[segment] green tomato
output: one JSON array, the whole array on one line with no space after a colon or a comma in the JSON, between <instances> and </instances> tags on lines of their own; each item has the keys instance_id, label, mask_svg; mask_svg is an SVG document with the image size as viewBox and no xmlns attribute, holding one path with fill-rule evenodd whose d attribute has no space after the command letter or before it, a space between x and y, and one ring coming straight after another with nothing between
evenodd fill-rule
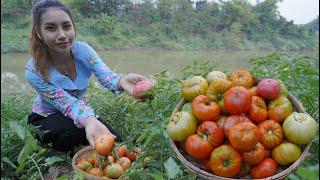
<instances>
[{"instance_id":1,"label":"green tomato","mask_svg":"<svg viewBox=\"0 0 320 180\"><path fill-rule=\"evenodd\" d=\"M182 108L182 111L191 112L192 112L192 102L187 102L189 103L185 103Z\"/></svg>"},{"instance_id":2,"label":"green tomato","mask_svg":"<svg viewBox=\"0 0 320 180\"><path fill-rule=\"evenodd\" d=\"M292 163L296 161L301 155L301 150L299 146L290 142L284 141L283 143L276 147L272 150L272 157L278 164L283 165L287 165Z\"/></svg>"},{"instance_id":3,"label":"green tomato","mask_svg":"<svg viewBox=\"0 0 320 180\"><path fill-rule=\"evenodd\" d=\"M171 139L175 141L183 141L190 135L196 132L197 126L197 120L193 114L191 112L179 111L180 112L176 112L170 119L167 128L168 134Z\"/></svg>"}]
</instances>

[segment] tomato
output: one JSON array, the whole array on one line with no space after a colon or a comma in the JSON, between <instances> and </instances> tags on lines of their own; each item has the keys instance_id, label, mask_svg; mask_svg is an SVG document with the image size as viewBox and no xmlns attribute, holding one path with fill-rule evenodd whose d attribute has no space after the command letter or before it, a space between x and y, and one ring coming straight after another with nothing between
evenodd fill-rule
<instances>
[{"instance_id":1,"label":"tomato","mask_svg":"<svg viewBox=\"0 0 320 180\"><path fill-rule=\"evenodd\" d=\"M272 176L276 173L277 165L276 161L271 158L265 158L265 159L251 169L251 174L252 178L256 178L254 179L260 178L264 178Z\"/></svg>"},{"instance_id":2,"label":"tomato","mask_svg":"<svg viewBox=\"0 0 320 180\"><path fill-rule=\"evenodd\" d=\"M137 160L138 156L136 152L130 151L128 151L127 154L127 156L132 162Z\"/></svg>"},{"instance_id":3,"label":"tomato","mask_svg":"<svg viewBox=\"0 0 320 180\"><path fill-rule=\"evenodd\" d=\"M192 101L196 96L201 95L205 95L208 87L208 81L204 78L201 76L193 76L195 77L188 78L183 84L182 90L182 94L183 98L187 101Z\"/></svg>"},{"instance_id":4,"label":"tomato","mask_svg":"<svg viewBox=\"0 0 320 180\"><path fill-rule=\"evenodd\" d=\"M95 139L94 148L96 151L98 153L102 155L108 155L108 153L110 153L115 143L115 138L112 136L108 134L104 134Z\"/></svg>"},{"instance_id":5,"label":"tomato","mask_svg":"<svg viewBox=\"0 0 320 180\"><path fill-rule=\"evenodd\" d=\"M286 118L282 126L285 135L288 140L294 143L299 145L308 144L313 138L317 133L318 129L318 125L317 123L309 114L305 113L300 113L294 112Z\"/></svg>"},{"instance_id":6,"label":"tomato","mask_svg":"<svg viewBox=\"0 0 320 180\"><path fill-rule=\"evenodd\" d=\"M234 72L227 78L231 81L233 86L245 86L243 87L248 88L252 87L253 83L253 77L251 73L249 71L245 70L238 70Z\"/></svg>"},{"instance_id":7,"label":"tomato","mask_svg":"<svg viewBox=\"0 0 320 180\"><path fill-rule=\"evenodd\" d=\"M270 102L268 106L268 116L269 118L274 120L280 123L282 123L286 117L290 115L293 111L293 107L291 102L285 97L283 96L279 96L279 97L271 101Z\"/></svg>"},{"instance_id":8,"label":"tomato","mask_svg":"<svg viewBox=\"0 0 320 180\"><path fill-rule=\"evenodd\" d=\"M250 106L248 113L247 111L247 116L256 124L258 124L263 121L267 119L268 113L266 104L263 98L262 98L258 96L253 96L252 98L252 102Z\"/></svg>"},{"instance_id":9,"label":"tomato","mask_svg":"<svg viewBox=\"0 0 320 180\"><path fill-rule=\"evenodd\" d=\"M250 119L249 120L245 114L241 114L243 115L232 115L226 118L226 119L223 126L224 133L227 138L228 136L228 134L231 127L236 124L242 122L251 122Z\"/></svg>"},{"instance_id":10,"label":"tomato","mask_svg":"<svg viewBox=\"0 0 320 180\"><path fill-rule=\"evenodd\" d=\"M127 157L122 157L118 159L116 163L121 165L123 167L124 171L130 167L131 165L131 160Z\"/></svg>"},{"instance_id":11,"label":"tomato","mask_svg":"<svg viewBox=\"0 0 320 180\"><path fill-rule=\"evenodd\" d=\"M192 111L193 113L197 118L200 122L207 121L213 121L217 120L220 114L220 107L216 102L210 101L209 100L206 95L200 95L196 97L195 97L192 102Z\"/></svg>"},{"instance_id":12,"label":"tomato","mask_svg":"<svg viewBox=\"0 0 320 180\"><path fill-rule=\"evenodd\" d=\"M212 168L211 161L206 159L202 159L198 160L201 165L203 165L206 170L211 171L212 171Z\"/></svg>"},{"instance_id":13,"label":"tomato","mask_svg":"<svg viewBox=\"0 0 320 180\"><path fill-rule=\"evenodd\" d=\"M133 93L132 93L135 98L140 99L149 98L153 98L153 93L154 95L153 90L154 86L155 86L153 82L149 80L142 80L137 83L133 89Z\"/></svg>"},{"instance_id":14,"label":"tomato","mask_svg":"<svg viewBox=\"0 0 320 180\"><path fill-rule=\"evenodd\" d=\"M84 171L88 172L93 168L92 164L91 164L83 159L81 160L79 160L79 161L76 165L78 168Z\"/></svg>"},{"instance_id":15,"label":"tomato","mask_svg":"<svg viewBox=\"0 0 320 180\"><path fill-rule=\"evenodd\" d=\"M99 168L93 168L88 172L94 176L96 176L100 177L104 175L103 171L100 171Z\"/></svg>"},{"instance_id":16,"label":"tomato","mask_svg":"<svg viewBox=\"0 0 320 180\"><path fill-rule=\"evenodd\" d=\"M241 114L246 112L250 107L250 105L252 101L252 97L247 89L242 86L235 86L226 91L226 92L224 96L224 104L226 111L230 113L231 114Z\"/></svg>"},{"instance_id":17,"label":"tomato","mask_svg":"<svg viewBox=\"0 0 320 180\"><path fill-rule=\"evenodd\" d=\"M197 129L197 134L201 136L205 135L207 138L209 143L215 148L223 144L224 142L224 134L223 129L214 122L210 121L205 121L199 125Z\"/></svg>"},{"instance_id":18,"label":"tomato","mask_svg":"<svg viewBox=\"0 0 320 180\"><path fill-rule=\"evenodd\" d=\"M249 94L250 92L251 96L257 96L256 89L257 91L257 86L254 86L249 89Z\"/></svg>"},{"instance_id":19,"label":"tomato","mask_svg":"<svg viewBox=\"0 0 320 180\"><path fill-rule=\"evenodd\" d=\"M212 169L213 172L217 175L225 177L234 177L241 172L241 156L238 151L233 148L232 146L228 145L221 145L213 150L210 157L210 162Z\"/></svg>"},{"instance_id":20,"label":"tomato","mask_svg":"<svg viewBox=\"0 0 320 180\"><path fill-rule=\"evenodd\" d=\"M217 102L220 100L223 95L224 91L225 92L232 87L232 84L229 80L225 79L216 79L210 84L207 90L206 94L209 99L209 100Z\"/></svg>"},{"instance_id":21,"label":"tomato","mask_svg":"<svg viewBox=\"0 0 320 180\"><path fill-rule=\"evenodd\" d=\"M227 116L222 115L221 114L216 122L222 129L227 118Z\"/></svg>"},{"instance_id":22,"label":"tomato","mask_svg":"<svg viewBox=\"0 0 320 180\"><path fill-rule=\"evenodd\" d=\"M189 135L194 133L196 132L197 124L197 120L191 112L179 111L181 112L176 112L169 120L169 122L167 126L167 129L169 137L175 141L184 141Z\"/></svg>"},{"instance_id":23,"label":"tomato","mask_svg":"<svg viewBox=\"0 0 320 180\"><path fill-rule=\"evenodd\" d=\"M246 162L242 162L241 166L241 170L239 174L236 176L243 177L249 174L251 169L251 165Z\"/></svg>"},{"instance_id":24,"label":"tomato","mask_svg":"<svg viewBox=\"0 0 320 180\"><path fill-rule=\"evenodd\" d=\"M271 149L279 145L283 140L284 135L280 124L277 122L273 120L268 120L261 122L258 126L260 136L259 140L265 148L270 149Z\"/></svg>"},{"instance_id":25,"label":"tomato","mask_svg":"<svg viewBox=\"0 0 320 180\"><path fill-rule=\"evenodd\" d=\"M210 154L214 148L212 144L209 143L208 138L206 135L191 134L193 135L188 136L186 140L186 149L188 154L197 159L205 159L209 158Z\"/></svg>"},{"instance_id":26,"label":"tomato","mask_svg":"<svg viewBox=\"0 0 320 180\"><path fill-rule=\"evenodd\" d=\"M189 103L185 103L183 106L181 111L182 111L192 112L192 102L187 102Z\"/></svg>"},{"instance_id":27,"label":"tomato","mask_svg":"<svg viewBox=\"0 0 320 180\"><path fill-rule=\"evenodd\" d=\"M118 151L118 156L121 157L125 157L128 151L127 146L128 145L122 145L118 148L117 153Z\"/></svg>"},{"instance_id":28,"label":"tomato","mask_svg":"<svg viewBox=\"0 0 320 180\"><path fill-rule=\"evenodd\" d=\"M227 79L227 75L224 73L220 71L212 71L207 74L206 78L210 84L211 83L214 81L214 80L224 78L222 79Z\"/></svg>"},{"instance_id":29,"label":"tomato","mask_svg":"<svg viewBox=\"0 0 320 180\"><path fill-rule=\"evenodd\" d=\"M122 166L116 163L114 163L112 164L107 166L104 170L104 174L109 177L112 178L119 178L124 172L124 170Z\"/></svg>"},{"instance_id":30,"label":"tomato","mask_svg":"<svg viewBox=\"0 0 320 180\"><path fill-rule=\"evenodd\" d=\"M116 160L114 156L110 155L109 154L106 160L108 161L108 164L111 164L116 162Z\"/></svg>"},{"instance_id":31,"label":"tomato","mask_svg":"<svg viewBox=\"0 0 320 180\"><path fill-rule=\"evenodd\" d=\"M102 168L105 168L108 164L107 165L108 159L105 159L99 156L97 156L94 160L94 164L93 162L94 167L99 168L99 160L101 163Z\"/></svg>"},{"instance_id":32,"label":"tomato","mask_svg":"<svg viewBox=\"0 0 320 180\"><path fill-rule=\"evenodd\" d=\"M228 137L230 142L233 147L240 151L248 151L255 148L256 145L259 141L259 132L257 126L250 122L241 122L231 127Z\"/></svg>"},{"instance_id":33,"label":"tomato","mask_svg":"<svg viewBox=\"0 0 320 180\"><path fill-rule=\"evenodd\" d=\"M218 105L220 106L221 112L219 113L224 114L228 114L228 113L225 108L224 102L224 98L222 97L220 101L218 101Z\"/></svg>"},{"instance_id":34,"label":"tomato","mask_svg":"<svg viewBox=\"0 0 320 180\"><path fill-rule=\"evenodd\" d=\"M247 151L242 153L242 158L243 158L242 160L250 164L251 165L255 165L262 161L265 157L266 156L266 152L264 146L260 143L258 142L255 147L254 149Z\"/></svg>"},{"instance_id":35,"label":"tomato","mask_svg":"<svg viewBox=\"0 0 320 180\"><path fill-rule=\"evenodd\" d=\"M283 165L287 165L292 163L296 161L301 155L301 150L299 146L293 143L286 141L285 141L276 147L272 150L272 158L275 159L278 164Z\"/></svg>"},{"instance_id":36,"label":"tomato","mask_svg":"<svg viewBox=\"0 0 320 180\"><path fill-rule=\"evenodd\" d=\"M90 164L94 164L94 160L97 158L97 154L94 152L90 153L86 158L86 161L90 163Z\"/></svg>"}]
</instances>

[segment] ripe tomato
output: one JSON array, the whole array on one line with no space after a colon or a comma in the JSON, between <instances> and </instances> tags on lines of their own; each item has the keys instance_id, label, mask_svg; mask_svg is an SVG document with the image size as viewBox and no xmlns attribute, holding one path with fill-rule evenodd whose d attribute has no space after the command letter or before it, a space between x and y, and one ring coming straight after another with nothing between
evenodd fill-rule
<instances>
[{"instance_id":1,"label":"ripe tomato","mask_svg":"<svg viewBox=\"0 0 320 180\"><path fill-rule=\"evenodd\" d=\"M223 96L223 93L232 87L232 83L229 80L225 79L216 79L210 84L207 90L206 95L210 101L214 101L216 102L220 101L222 96Z\"/></svg>"},{"instance_id":2,"label":"ripe tomato","mask_svg":"<svg viewBox=\"0 0 320 180\"><path fill-rule=\"evenodd\" d=\"M265 159L251 169L251 174L252 178L258 179L259 178L264 178L272 176L276 173L277 165L276 161L271 158L265 158Z\"/></svg>"},{"instance_id":3,"label":"ripe tomato","mask_svg":"<svg viewBox=\"0 0 320 180\"><path fill-rule=\"evenodd\" d=\"M241 114L243 115L232 115L226 118L226 119L223 126L224 133L227 138L228 136L228 134L231 127L236 124L242 122L251 122L250 119L249 120L245 114Z\"/></svg>"},{"instance_id":4,"label":"ripe tomato","mask_svg":"<svg viewBox=\"0 0 320 180\"><path fill-rule=\"evenodd\" d=\"M258 96L253 96L252 98L252 102L250 106L248 113L247 111L247 116L256 124L258 124L263 121L267 119L268 113L266 104L263 98L262 98Z\"/></svg>"},{"instance_id":5,"label":"ripe tomato","mask_svg":"<svg viewBox=\"0 0 320 180\"><path fill-rule=\"evenodd\" d=\"M116 160L114 156L110 155L109 154L106 160L107 162L108 160L108 164L111 164L116 162Z\"/></svg>"},{"instance_id":6,"label":"ripe tomato","mask_svg":"<svg viewBox=\"0 0 320 180\"><path fill-rule=\"evenodd\" d=\"M229 140L232 146L238 150L241 151L248 151L255 148L256 145L259 141L259 132L257 126L255 125L251 122L241 122L231 127L230 131L229 132Z\"/></svg>"},{"instance_id":7,"label":"ripe tomato","mask_svg":"<svg viewBox=\"0 0 320 180\"><path fill-rule=\"evenodd\" d=\"M234 72L227 78L232 82L233 87L234 86L244 86L246 88L250 88L253 84L253 78L252 74L248 71L244 70L238 70Z\"/></svg>"},{"instance_id":8,"label":"ripe tomato","mask_svg":"<svg viewBox=\"0 0 320 180\"><path fill-rule=\"evenodd\" d=\"M205 159L209 158L211 153L214 148L212 144L209 143L208 138L206 135L191 134L193 135L188 136L186 140L186 149L188 154L197 159Z\"/></svg>"},{"instance_id":9,"label":"ripe tomato","mask_svg":"<svg viewBox=\"0 0 320 180\"><path fill-rule=\"evenodd\" d=\"M274 120L280 123L282 123L285 119L288 116L293 112L293 108L292 104L287 98L283 96L279 96L279 97L269 102L268 109L268 114L269 118Z\"/></svg>"},{"instance_id":10,"label":"ripe tomato","mask_svg":"<svg viewBox=\"0 0 320 180\"><path fill-rule=\"evenodd\" d=\"M138 158L138 157L137 153L132 151L128 151L126 156L127 156L132 162L137 160Z\"/></svg>"},{"instance_id":11,"label":"ripe tomato","mask_svg":"<svg viewBox=\"0 0 320 180\"><path fill-rule=\"evenodd\" d=\"M108 153L110 153L115 143L115 138L112 136L108 134L104 134L95 139L94 148L96 151L98 153L102 155L108 155Z\"/></svg>"},{"instance_id":12,"label":"ripe tomato","mask_svg":"<svg viewBox=\"0 0 320 180\"><path fill-rule=\"evenodd\" d=\"M279 145L283 140L284 135L280 124L277 122L273 120L267 120L262 122L258 125L258 127L260 136L259 140L266 149L271 149Z\"/></svg>"},{"instance_id":13,"label":"ripe tomato","mask_svg":"<svg viewBox=\"0 0 320 180\"><path fill-rule=\"evenodd\" d=\"M99 168L93 168L88 172L94 176L96 176L100 177L104 175L103 171L100 171Z\"/></svg>"},{"instance_id":14,"label":"ripe tomato","mask_svg":"<svg viewBox=\"0 0 320 180\"><path fill-rule=\"evenodd\" d=\"M118 148L117 153L118 151L118 156L121 157L125 157L128 151L127 146L128 145L122 145Z\"/></svg>"},{"instance_id":15,"label":"ripe tomato","mask_svg":"<svg viewBox=\"0 0 320 180\"><path fill-rule=\"evenodd\" d=\"M201 136L203 136L203 135L207 137L207 141L215 148L223 144L224 142L224 134L223 129L214 122L210 121L205 121L199 125L197 129L197 134Z\"/></svg>"},{"instance_id":16,"label":"ripe tomato","mask_svg":"<svg viewBox=\"0 0 320 180\"><path fill-rule=\"evenodd\" d=\"M231 114L238 114L238 115L246 112L250 107L250 105L252 101L252 97L247 89L242 86L235 86L226 91L226 92L224 96L224 104L226 111L230 113Z\"/></svg>"},{"instance_id":17,"label":"ripe tomato","mask_svg":"<svg viewBox=\"0 0 320 180\"><path fill-rule=\"evenodd\" d=\"M86 161L90 163L90 164L94 164L94 160L97 158L97 154L94 152L90 153L86 158Z\"/></svg>"},{"instance_id":18,"label":"ripe tomato","mask_svg":"<svg viewBox=\"0 0 320 180\"><path fill-rule=\"evenodd\" d=\"M131 165L131 160L127 157L122 157L118 159L116 163L121 165L123 167L124 171L130 167Z\"/></svg>"},{"instance_id":19,"label":"ripe tomato","mask_svg":"<svg viewBox=\"0 0 320 180\"><path fill-rule=\"evenodd\" d=\"M216 174L220 176L227 177L234 177L241 172L241 156L238 151L233 148L232 146L228 145L222 145L213 150L210 157L210 162L212 169L212 171Z\"/></svg>"},{"instance_id":20,"label":"ripe tomato","mask_svg":"<svg viewBox=\"0 0 320 180\"><path fill-rule=\"evenodd\" d=\"M104 174L110 178L119 178L124 172L124 170L122 166L116 163L114 163L112 164L107 166L104 170Z\"/></svg>"},{"instance_id":21,"label":"ripe tomato","mask_svg":"<svg viewBox=\"0 0 320 180\"><path fill-rule=\"evenodd\" d=\"M81 160L79 160L79 161L76 165L78 168L84 171L88 172L93 168L92 164L91 164L83 159Z\"/></svg>"},{"instance_id":22,"label":"ripe tomato","mask_svg":"<svg viewBox=\"0 0 320 180\"><path fill-rule=\"evenodd\" d=\"M209 100L206 95L200 95L196 97L195 97L192 102L192 111L193 113L197 118L200 122L207 121L213 121L217 120L220 114L220 107L216 102L210 101Z\"/></svg>"},{"instance_id":23,"label":"ripe tomato","mask_svg":"<svg viewBox=\"0 0 320 180\"><path fill-rule=\"evenodd\" d=\"M262 161L265 157L266 156L266 152L264 146L259 142L258 142L255 147L254 149L247 151L242 153L242 160L246 162L251 165L255 165Z\"/></svg>"}]
</instances>

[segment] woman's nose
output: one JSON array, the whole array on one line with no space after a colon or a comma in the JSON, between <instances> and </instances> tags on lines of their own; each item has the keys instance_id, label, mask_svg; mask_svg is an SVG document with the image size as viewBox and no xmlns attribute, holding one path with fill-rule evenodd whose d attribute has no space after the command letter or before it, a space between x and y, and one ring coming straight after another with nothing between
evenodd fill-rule
<instances>
[{"instance_id":1,"label":"woman's nose","mask_svg":"<svg viewBox=\"0 0 320 180\"><path fill-rule=\"evenodd\" d=\"M67 39L66 38L66 37L65 33L61 28L58 33L58 39L61 40Z\"/></svg>"}]
</instances>

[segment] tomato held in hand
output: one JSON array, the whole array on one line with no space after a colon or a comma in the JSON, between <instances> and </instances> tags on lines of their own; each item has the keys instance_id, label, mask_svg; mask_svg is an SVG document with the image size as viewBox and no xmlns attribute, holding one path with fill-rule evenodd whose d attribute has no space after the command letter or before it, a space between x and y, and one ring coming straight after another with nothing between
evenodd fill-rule
<instances>
[{"instance_id":1,"label":"tomato held in hand","mask_svg":"<svg viewBox=\"0 0 320 180\"><path fill-rule=\"evenodd\" d=\"M227 117L224 123L223 128L225 136L228 138L228 134L231 127L236 124L242 122L251 122L249 118L244 114L240 115L232 115Z\"/></svg>"},{"instance_id":2,"label":"tomato held in hand","mask_svg":"<svg viewBox=\"0 0 320 180\"><path fill-rule=\"evenodd\" d=\"M287 98L283 96L279 96L279 97L269 102L268 109L268 117L273 120L278 121L276 122L282 123L285 119L288 116L293 112L293 108L292 104Z\"/></svg>"},{"instance_id":3,"label":"tomato held in hand","mask_svg":"<svg viewBox=\"0 0 320 180\"><path fill-rule=\"evenodd\" d=\"M220 107L216 102L210 101L209 100L206 95L200 95L196 97L195 97L192 102L192 111L193 113L197 118L200 122L207 121L213 121L217 120L220 114Z\"/></svg>"},{"instance_id":4,"label":"tomato held in hand","mask_svg":"<svg viewBox=\"0 0 320 180\"><path fill-rule=\"evenodd\" d=\"M224 94L224 106L227 112L228 112L231 114L236 114L238 115L244 113L248 110L249 110L251 102L252 102L252 97L247 89L242 86L235 86L231 88Z\"/></svg>"},{"instance_id":5,"label":"tomato held in hand","mask_svg":"<svg viewBox=\"0 0 320 180\"><path fill-rule=\"evenodd\" d=\"M205 121L199 125L197 129L197 134L201 136L205 135L207 138L209 143L215 148L223 144L224 142L224 134L223 129L214 122L210 121Z\"/></svg>"},{"instance_id":6,"label":"tomato held in hand","mask_svg":"<svg viewBox=\"0 0 320 180\"><path fill-rule=\"evenodd\" d=\"M276 173L277 165L276 161L270 158L266 158L256 166L254 166L251 170L251 174L252 178L258 179L259 178L264 178L272 176Z\"/></svg>"},{"instance_id":7,"label":"tomato held in hand","mask_svg":"<svg viewBox=\"0 0 320 180\"><path fill-rule=\"evenodd\" d=\"M240 173L241 169L241 156L238 151L233 148L232 146L228 145L222 145L213 150L210 157L210 164L212 168L212 171L217 175L225 177L234 177Z\"/></svg>"},{"instance_id":8,"label":"tomato held in hand","mask_svg":"<svg viewBox=\"0 0 320 180\"><path fill-rule=\"evenodd\" d=\"M252 98L252 102L250 106L249 111L247 113L248 117L256 124L258 124L263 121L267 119L268 113L266 104L263 98L262 98L258 96L253 96Z\"/></svg>"},{"instance_id":9,"label":"tomato held in hand","mask_svg":"<svg viewBox=\"0 0 320 180\"><path fill-rule=\"evenodd\" d=\"M104 135L99 136L95 141L94 147L97 153L102 154L100 155L105 155L105 156L109 154L114 146L115 142L115 138L112 136L108 134L104 134Z\"/></svg>"},{"instance_id":10,"label":"tomato held in hand","mask_svg":"<svg viewBox=\"0 0 320 180\"><path fill-rule=\"evenodd\" d=\"M186 149L188 154L197 159L205 159L209 158L211 153L214 148L213 145L210 144L208 140L208 137L205 135L191 134L193 135L188 136L186 140Z\"/></svg>"},{"instance_id":11,"label":"tomato held in hand","mask_svg":"<svg viewBox=\"0 0 320 180\"><path fill-rule=\"evenodd\" d=\"M260 137L259 139L263 146L267 149L271 149L281 144L282 141L284 136L283 131L280 124L277 122L273 120L267 120L262 122L258 125L258 126Z\"/></svg>"},{"instance_id":12,"label":"tomato held in hand","mask_svg":"<svg viewBox=\"0 0 320 180\"><path fill-rule=\"evenodd\" d=\"M251 165L255 165L262 161L265 157L266 156L266 152L264 146L259 142L258 142L255 147L254 149L244 152L242 154L243 161L244 161Z\"/></svg>"},{"instance_id":13,"label":"tomato held in hand","mask_svg":"<svg viewBox=\"0 0 320 180\"><path fill-rule=\"evenodd\" d=\"M231 127L231 128L229 132L229 140L232 146L238 150L241 151L248 151L255 148L256 145L259 141L259 132L257 126L250 122L241 122Z\"/></svg>"}]
</instances>

